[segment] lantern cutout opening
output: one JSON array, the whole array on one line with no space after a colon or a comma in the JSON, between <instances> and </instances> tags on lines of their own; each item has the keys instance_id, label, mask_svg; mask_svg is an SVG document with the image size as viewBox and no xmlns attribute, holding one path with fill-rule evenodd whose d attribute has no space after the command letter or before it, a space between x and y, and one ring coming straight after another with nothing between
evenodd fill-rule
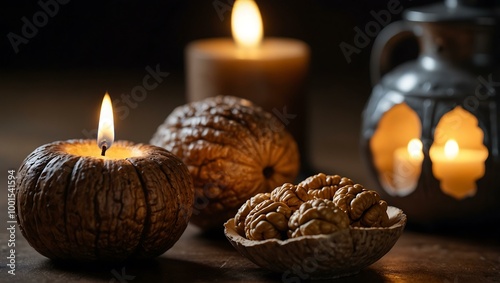
<instances>
[{"instance_id":1,"label":"lantern cutout opening","mask_svg":"<svg viewBox=\"0 0 500 283\"><path fill-rule=\"evenodd\" d=\"M258 49L262 41L263 35L263 24L259 9L256 3L252 0L236 0L234 4L231 19L231 25L233 38L240 51L245 52L245 54L250 55Z\"/></svg>"},{"instance_id":2,"label":"lantern cutout opening","mask_svg":"<svg viewBox=\"0 0 500 283\"><path fill-rule=\"evenodd\" d=\"M459 200L465 198L475 196L477 189L476 181L485 175L485 162L488 156L488 151L483 143L484 133L478 126L478 121L476 117L461 107L458 106L451 111L443 115L436 128L434 142L429 151L430 158L432 162L432 171L434 176L440 183L440 187L443 193Z\"/></svg>"},{"instance_id":3,"label":"lantern cutout opening","mask_svg":"<svg viewBox=\"0 0 500 283\"><path fill-rule=\"evenodd\" d=\"M381 185L388 194L401 197L411 194L417 187L419 178L421 174L421 169L423 157L422 148L422 144L419 138L421 135L421 122L416 112L405 103L394 105L394 106L383 114L369 144L374 166L377 171Z\"/></svg>"},{"instance_id":4,"label":"lantern cutout opening","mask_svg":"<svg viewBox=\"0 0 500 283\"><path fill-rule=\"evenodd\" d=\"M105 156L106 151L112 146L114 139L114 122L112 104L110 97L108 93L106 93L103 99L101 107L100 114L98 129L97 142L98 147L101 149L101 155Z\"/></svg>"}]
</instances>

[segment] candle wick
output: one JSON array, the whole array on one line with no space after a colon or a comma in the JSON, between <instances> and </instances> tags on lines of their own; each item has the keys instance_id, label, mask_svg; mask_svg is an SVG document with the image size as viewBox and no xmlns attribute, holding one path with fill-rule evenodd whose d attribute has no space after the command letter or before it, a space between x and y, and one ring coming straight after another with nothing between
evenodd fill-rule
<instances>
[{"instance_id":1,"label":"candle wick","mask_svg":"<svg viewBox=\"0 0 500 283\"><path fill-rule=\"evenodd\" d=\"M103 145L102 148L101 156L105 156L105 153L107 149L105 145Z\"/></svg>"}]
</instances>

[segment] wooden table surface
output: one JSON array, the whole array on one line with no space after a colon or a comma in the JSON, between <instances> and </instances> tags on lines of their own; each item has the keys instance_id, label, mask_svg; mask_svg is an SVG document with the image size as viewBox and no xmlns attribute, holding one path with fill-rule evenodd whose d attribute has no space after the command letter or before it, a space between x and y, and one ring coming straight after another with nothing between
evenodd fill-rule
<instances>
[{"instance_id":1,"label":"wooden table surface","mask_svg":"<svg viewBox=\"0 0 500 283\"><path fill-rule=\"evenodd\" d=\"M175 246L157 259L142 263L130 263L114 266L86 266L56 263L38 254L23 238L19 230L16 234L16 271L14 276L7 274L6 258L9 251L7 244L7 169L17 169L24 157L37 147L48 142L73 138L85 138L85 132L94 129L97 124L98 110L104 91L108 90L114 99L120 99L120 94L127 94L136 85L140 84L146 71L133 72L105 71L51 73L37 72L0 74L0 104L1 108L0 141L0 173L3 191L0 196L0 282L225 282L301 282L300 278L283 278L283 274L274 274L260 268L236 252L222 234L207 235L190 225ZM467 226L453 232L435 232L406 230L391 251L378 261L355 276L339 279L334 282L500 282L500 230L490 227L497 227L500 223L493 223L483 231L471 231ZM308 157L315 171L348 176L372 188L374 184L367 175L357 149L359 134L360 114L370 89L347 78L337 78L333 83L327 78L312 78L308 101L308 134L310 145ZM155 129L176 106L184 103L182 75L172 74L154 90L150 91L145 99L130 107L128 115L117 120L116 137L137 142L148 142Z\"/></svg>"}]
</instances>

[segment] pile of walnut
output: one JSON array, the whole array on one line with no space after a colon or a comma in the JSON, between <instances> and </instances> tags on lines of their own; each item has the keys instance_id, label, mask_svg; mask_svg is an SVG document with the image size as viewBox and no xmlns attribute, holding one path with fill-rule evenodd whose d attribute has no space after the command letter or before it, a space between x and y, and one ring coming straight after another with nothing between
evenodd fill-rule
<instances>
[{"instance_id":1,"label":"pile of walnut","mask_svg":"<svg viewBox=\"0 0 500 283\"><path fill-rule=\"evenodd\" d=\"M326 175L321 173L308 178L297 185L286 183L276 188L270 193L261 193L254 196L241 206L235 217L235 225L238 233L250 240L281 239L293 238L306 235L328 234L351 227L389 227L389 219L387 213L387 204L375 191L366 189L362 185L354 183L351 179L334 175Z\"/></svg>"}]
</instances>

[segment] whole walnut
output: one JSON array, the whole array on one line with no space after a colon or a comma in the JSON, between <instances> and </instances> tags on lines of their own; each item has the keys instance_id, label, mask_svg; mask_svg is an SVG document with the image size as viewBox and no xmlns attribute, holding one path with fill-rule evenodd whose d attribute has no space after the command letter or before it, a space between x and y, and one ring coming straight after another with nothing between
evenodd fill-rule
<instances>
[{"instance_id":1,"label":"whole walnut","mask_svg":"<svg viewBox=\"0 0 500 283\"><path fill-rule=\"evenodd\" d=\"M327 175L323 173L319 173L319 174L311 176L299 183L299 187L300 186L306 189L308 194L312 198L329 199L333 199L333 197L338 188L348 185L354 185L353 181L346 177L342 177L338 175Z\"/></svg>"},{"instance_id":2,"label":"whole walnut","mask_svg":"<svg viewBox=\"0 0 500 283\"><path fill-rule=\"evenodd\" d=\"M247 100L229 96L216 96L178 107L171 113L153 136L151 143L165 148L179 157L188 167L193 179L195 190L195 203L191 222L203 229L220 228L225 221L235 215L239 207L249 198L259 193L269 192L275 187L287 182L291 182L296 178L299 168L299 154L296 142L276 117Z\"/></svg>"},{"instance_id":3,"label":"whole walnut","mask_svg":"<svg viewBox=\"0 0 500 283\"><path fill-rule=\"evenodd\" d=\"M381 200L379 194L372 190L368 190L358 183L353 185L347 185L337 190L333 199L334 203L341 209L347 213L350 219L352 226L373 227L384 227L388 225L389 221L387 213L387 203L383 200Z\"/></svg>"},{"instance_id":4,"label":"whole walnut","mask_svg":"<svg viewBox=\"0 0 500 283\"><path fill-rule=\"evenodd\" d=\"M305 202L301 205L299 209L294 212L290 219L288 224L290 229L289 234L290 238L293 238L306 235L311 235L328 234L345 229L348 229L350 221L346 213L338 208L332 201L324 199L316 199Z\"/></svg>"},{"instance_id":5,"label":"whole walnut","mask_svg":"<svg viewBox=\"0 0 500 283\"><path fill-rule=\"evenodd\" d=\"M246 238L252 240L279 239L283 239L286 237L286 233L288 229L288 221L292 213L290 208L285 204L281 202L277 202L270 200L264 200L251 210L245 220L245 232Z\"/></svg>"}]
</instances>

